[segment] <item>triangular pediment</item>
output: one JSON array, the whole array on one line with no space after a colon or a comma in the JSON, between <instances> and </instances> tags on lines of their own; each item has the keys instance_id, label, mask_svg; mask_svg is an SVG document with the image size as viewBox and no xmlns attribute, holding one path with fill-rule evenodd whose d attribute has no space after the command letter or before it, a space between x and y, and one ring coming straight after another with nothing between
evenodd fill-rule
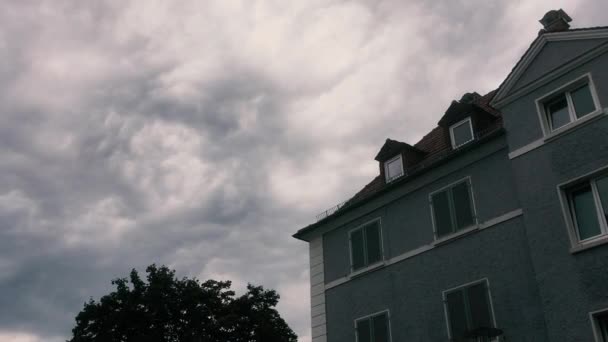
<instances>
[{"instance_id":1,"label":"triangular pediment","mask_svg":"<svg viewBox=\"0 0 608 342\"><path fill-rule=\"evenodd\" d=\"M508 76L499 88L496 95L491 103L495 106L512 94L551 72L586 55L604 45L608 45L608 28L598 28L596 29L583 29L552 33L545 33L541 35L534 41Z\"/></svg>"}]
</instances>

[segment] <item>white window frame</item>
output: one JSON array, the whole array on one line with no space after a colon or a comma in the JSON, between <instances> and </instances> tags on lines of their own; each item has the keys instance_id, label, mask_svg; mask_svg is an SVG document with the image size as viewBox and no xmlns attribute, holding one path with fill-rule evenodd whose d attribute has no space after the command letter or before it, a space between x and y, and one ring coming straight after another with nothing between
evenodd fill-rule
<instances>
[{"instance_id":1,"label":"white window frame","mask_svg":"<svg viewBox=\"0 0 608 342\"><path fill-rule=\"evenodd\" d=\"M487 278L483 278L478 280L477 280L464 284L442 291L442 298L444 309L444 316L445 316L448 338L451 342L452 339L450 322L449 317L449 313L447 299L447 294L468 287L481 283L485 282L487 291L488 299L493 326L497 328L496 318L492 298L489 279ZM500 337L497 337L489 341L496 342L500 341Z\"/></svg>"},{"instance_id":2,"label":"white window frame","mask_svg":"<svg viewBox=\"0 0 608 342\"><path fill-rule=\"evenodd\" d=\"M602 340L601 328L598 323L596 317L597 315L602 314L608 314L608 308L604 308L604 309L594 311L589 313L590 321L591 324L595 342L606 342Z\"/></svg>"},{"instance_id":3,"label":"white window frame","mask_svg":"<svg viewBox=\"0 0 608 342\"><path fill-rule=\"evenodd\" d=\"M384 162L384 167L386 183L389 183L405 175L405 171L403 163L403 159L401 154L398 155ZM401 168L401 173L395 176L389 177L389 164L394 163L392 162L398 161Z\"/></svg>"},{"instance_id":4,"label":"white window frame","mask_svg":"<svg viewBox=\"0 0 608 342\"><path fill-rule=\"evenodd\" d=\"M354 325L356 341L357 342L359 341L359 338L357 330L357 322L377 316L381 314L386 313L387 315L388 328L389 336L389 342L392 342L392 335L390 310L386 309L381 311L380 311L364 316L355 319L354 321Z\"/></svg>"},{"instance_id":5,"label":"white window frame","mask_svg":"<svg viewBox=\"0 0 608 342\"><path fill-rule=\"evenodd\" d=\"M440 188L428 194L428 198L430 209L434 240L434 244L438 244L469 233L479 229L479 224L476 206L475 202L475 197L470 176L466 176ZM463 182L467 182L469 189L469 193L472 204L472 212L474 220L473 224L453 233L449 234L439 237L437 234L437 229L434 214L434 209L432 199L433 195L443 191Z\"/></svg>"},{"instance_id":6,"label":"white window frame","mask_svg":"<svg viewBox=\"0 0 608 342\"><path fill-rule=\"evenodd\" d=\"M590 173L562 183L557 186L558 194L562 208L562 211L568 232L572 247L571 252L575 252L606 243L608 243L608 223L604 214L601 201L597 187L596 180L604 177L608 177L608 165L601 168ZM579 232L574 213L571 193L586 184L590 184L593 196L598 222L600 226L601 234L587 239L581 240L579 236Z\"/></svg>"},{"instance_id":7,"label":"white window frame","mask_svg":"<svg viewBox=\"0 0 608 342\"><path fill-rule=\"evenodd\" d=\"M471 117L467 117L467 118L456 123L450 126L449 131L450 129L450 136L452 148L456 149L467 144L475 139L474 132L473 130ZM458 145L456 145L454 134L454 129L466 123L468 122L468 126L471 134L471 139Z\"/></svg>"},{"instance_id":8,"label":"white window frame","mask_svg":"<svg viewBox=\"0 0 608 342\"><path fill-rule=\"evenodd\" d=\"M604 111L600 103L591 73L586 73L581 76L568 82L565 84L536 99L535 102L537 108L537 112L545 140L560 134L588 121L604 113ZM546 110L546 104L550 102L556 97L564 93L568 104L568 109L570 122L554 130L551 127L549 115ZM576 89L586 84L588 85L595 108L595 110L578 119L573 104L570 94L571 91Z\"/></svg>"},{"instance_id":9,"label":"white window frame","mask_svg":"<svg viewBox=\"0 0 608 342\"><path fill-rule=\"evenodd\" d=\"M385 264L384 243L381 218L379 217L374 219L367 221L348 231L348 244L349 248L350 270L350 275L353 276L363 273L376 268ZM362 229L366 226L375 222L378 222L380 238L380 250L381 258L379 261L372 264L368 264L360 269L354 270L353 265L353 254L351 238L352 233L358 230ZM364 248L367 249L367 242L368 241L364 240Z\"/></svg>"}]
</instances>

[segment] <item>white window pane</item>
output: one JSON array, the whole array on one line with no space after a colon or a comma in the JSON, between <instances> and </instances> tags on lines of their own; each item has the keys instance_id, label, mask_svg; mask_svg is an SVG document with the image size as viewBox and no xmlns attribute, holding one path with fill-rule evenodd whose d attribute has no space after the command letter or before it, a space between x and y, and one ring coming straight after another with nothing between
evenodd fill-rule
<instances>
[{"instance_id":1,"label":"white window pane","mask_svg":"<svg viewBox=\"0 0 608 342\"><path fill-rule=\"evenodd\" d=\"M601 234L600 226L599 226L595 203L590 185L577 190L572 193L572 197L574 216L578 230L580 240L584 240Z\"/></svg>"},{"instance_id":2,"label":"white window pane","mask_svg":"<svg viewBox=\"0 0 608 342\"><path fill-rule=\"evenodd\" d=\"M398 158L394 160L387 163L387 170L388 174L387 175L387 179L390 179L398 177L402 175L403 173L402 163L401 158Z\"/></svg>"},{"instance_id":3,"label":"white window pane","mask_svg":"<svg viewBox=\"0 0 608 342\"><path fill-rule=\"evenodd\" d=\"M546 109L551 127L552 131L567 124L570 122L570 118L569 113L568 106L566 98L562 95L560 98L550 103L546 107Z\"/></svg>"},{"instance_id":4,"label":"white window pane","mask_svg":"<svg viewBox=\"0 0 608 342\"><path fill-rule=\"evenodd\" d=\"M601 201L603 214L606 218L606 222L608 222L608 177L604 177L604 178L597 180L597 186Z\"/></svg>"},{"instance_id":5,"label":"white window pane","mask_svg":"<svg viewBox=\"0 0 608 342\"><path fill-rule=\"evenodd\" d=\"M588 84L581 87L571 92L571 97L575 108L576 116L580 118L596 110L591 94Z\"/></svg>"},{"instance_id":6,"label":"white window pane","mask_svg":"<svg viewBox=\"0 0 608 342\"><path fill-rule=\"evenodd\" d=\"M459 125L452 128L453 139L454 141L454 146L459 146L465 144L473 139L471 132L471 123L468 119L467 121Z\"/></svg>"}]
</instances>

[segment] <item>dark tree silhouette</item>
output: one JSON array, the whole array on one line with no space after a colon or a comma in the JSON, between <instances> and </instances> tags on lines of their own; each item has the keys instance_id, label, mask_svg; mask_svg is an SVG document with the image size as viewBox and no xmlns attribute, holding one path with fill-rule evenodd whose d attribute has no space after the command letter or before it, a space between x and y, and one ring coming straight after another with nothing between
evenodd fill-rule
<instances>
[{"instance_id":1,"label":"dark tree silhouette","mask_svg":"<svg viewBox=\"0 0 608 342\"><path fill-rule=\"evenodd\" d=\"M247 285L247 293L237 297L230 289L231 282L210 280L201 283L196 279L177 279L174 271L164 266L151 265L147 269L147 282L143 281L135 269L131 271L129 279L123 278L111 281L116 290L104 296L97 302L92 299L84 305L83 309L76 317L76 325L73 329L73 338L67 342L230 342L297 342L297 337L275 309L280 296L273 290L265 290L260 286Z\"/></svg>"}]
</instances>

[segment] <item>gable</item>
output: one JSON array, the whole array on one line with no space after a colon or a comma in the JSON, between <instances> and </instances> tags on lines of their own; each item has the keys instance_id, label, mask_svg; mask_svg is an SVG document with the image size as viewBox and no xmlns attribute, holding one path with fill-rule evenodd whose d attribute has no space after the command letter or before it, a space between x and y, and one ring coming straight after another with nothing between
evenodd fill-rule
<instances>
[{"instance_id":1,"label":"gable","mask_svg":"<svg viewBox=\"0 0 608 342\"><path fill-rule=\"evenodd\" d=\"M500 86L490 104L494 107L499 109L504 105L518 96L522 92L547 78L557 77L571 69L603 53L608 51L608 27L595 27L591 28L571 29L566 31L542 33L536 38Z\"/></svg>"},{"instance_id":2,"label":"gable","mask_svg":"<svg viewBox=\"0 0 608 342\"><path fill-rule=\"evenodd\" d=\"M506 95L511 93L537 79L564 64L586 53L596 47L608 42L608 37L601 39L587 39L581 40L551 41L547 42L536 56L523 72L517 81Z\"/></svg>"}]
</instances>

